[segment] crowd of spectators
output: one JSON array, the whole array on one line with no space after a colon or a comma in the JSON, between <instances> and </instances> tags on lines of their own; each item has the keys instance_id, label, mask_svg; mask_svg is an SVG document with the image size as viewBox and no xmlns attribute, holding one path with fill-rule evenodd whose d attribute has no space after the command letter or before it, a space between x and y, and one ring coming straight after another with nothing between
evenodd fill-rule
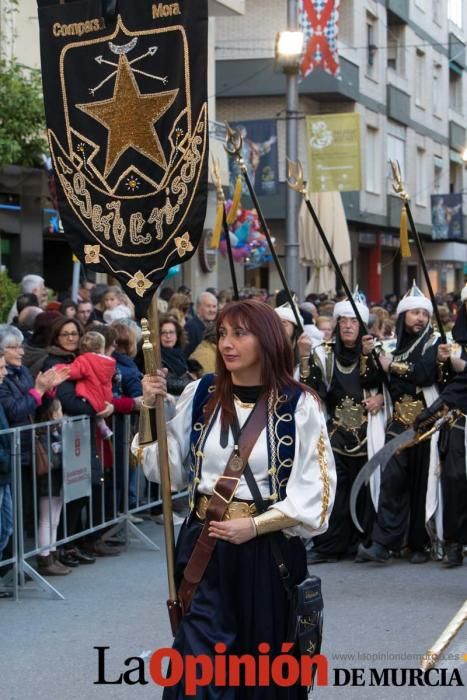
<instances>
[{"instance_id":1,"label":"crowd of spectators","mask_svg":"<svg viewBox=\"0 0 467 700\"><path fill-rule=\"evenodd\" d=\"M37 490L33 488L33 445L26 431L21 445L23 510L25 532L34 536L34 513L39 512L39 545L38 570L45 575L66 575L77 565L94 563L97 556L114 556L120 553L120 547L106 538L107 530L99 530L84 538L75 538L57 554L54 542L64 535L64 520L68 537L78 535L91 523L95 525L111 519L125 507L123 485L128 482L128 503L131 510L138 504L136 471L131 469L126 481L123 472L127 460L124 451L124 415L131 415L132 430L136 431L142 396L141 378L144 371L141 348L141 329L135 317L132 303L119 287L92 283L86 280L81 283L77 301L50 299L42 277L30 274L22 280L21 291L5 323L0 326L0 428L24 426L68 416L89 416L94 424L91 432L92 512L87 498L71 501L64 509L61 490L62 462L60 430L56 429L52 439L56 443L53 481L39 477ZM214 370L217 344L215 324L219 310L232 299L232 290L206 289L193 301L189 287L181 286L176 290L164 285L159 297L162 365L168 369L168 389L173 405L187 384ZM334 331L333 308L342 297L311 294L298 305L304 322L324 343L330 340ZM0 438L0 560L11 547L11 469L6 438ZM370 304L369 331L382 345L390 347L394 338L397 295L389 294L377 304ZM439 309L445 332L449 332L455 321L459 300L453 293L439 298ZM274 307L281 307L287 300L284 290L272 295L265 289L243 288L241 298L258 298ZM94 380L100 376L99 368L105 361L110 370L108 386L89 386L85 368L94 367ZM281 313L293 344L297 325L288 309ZM112 440L111 415L114 435Z\"/></svg>"}]
</instances>

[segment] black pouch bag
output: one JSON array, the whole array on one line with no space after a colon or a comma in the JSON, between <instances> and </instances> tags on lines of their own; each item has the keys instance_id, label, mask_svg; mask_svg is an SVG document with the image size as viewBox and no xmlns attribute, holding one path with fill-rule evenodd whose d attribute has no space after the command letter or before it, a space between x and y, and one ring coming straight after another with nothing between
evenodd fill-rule
<instances>
[{"instance_id":1,"label":"black pouch bag","mask_svg":"<svg viewBox=\"0 0 467 700\"><path fill-rule=\"evenodd\" d=\"M322 639L324 606L321 588L321 579L314 575L306 577L300 584L291 585L290 576L282 554L280 543L280 533L271 533L271 547L284 586L290 601L290 617L287 641L294 644L294 652L297 656L306 655L312 657L320 653ZM258 513L264 512L264 504L257 484L248 463L243 473L253 497ZM237 431L234 423L234 438Z\"/></svg>"},{"instance_id":2,"label":"black pouch bag","mask_svg":"<svg viewBox=\"0 0 467 700\"><path fill-rule=\"evenodd\" d=\"M291 589L291 615L289 640L295 643L295 650L298 655L307 655L311 657L320 653L321 648L323 624L323 611L324 607L321 586L321 579L313 574Z\"/></svg>"}]
</instances>

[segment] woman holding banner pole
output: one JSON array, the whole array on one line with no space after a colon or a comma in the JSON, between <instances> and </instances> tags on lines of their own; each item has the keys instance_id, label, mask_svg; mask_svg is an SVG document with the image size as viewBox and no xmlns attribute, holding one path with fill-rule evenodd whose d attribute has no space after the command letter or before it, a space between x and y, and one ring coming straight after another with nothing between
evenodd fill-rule
<instances>
[{"instance_id":1,"label":"woman holding banner pole","mask_svg":"<svg viewBox=\"0 0 467 700\"><path fill-rule=\"evenodd\" d=\"M300 538L324 532L327 527L335 490L335 467L321 408L312 391L294 380L291 347L279 318L269 306L255 300L228 303L222 310L217 321L217 372L187 386L178 402L176 415L167 425L172 486L177 489L185 484L185 458L189 457L188 481L190 513L180 532L176 554L176 579L185 614L175 636L174 647L183 656L205 654L213 658L215 643L225 643L226 654L258 656L258 644L269 643L271 659L279 654L286 639L290 610L289 600L280 574L273 544L279 532L280 552L289 573L292 586L306 577L305 549ZM296 685L291 688L199 688L197 698L297 700L306 698L306 688ZM137 436L133 444L134 453L142 452L143 469L150 480L160 481L158 443L140 449ZM156 395L166 396L165 372L160 369L156 375L143 378L144 404L154 407ZM183 678L176 687L166 688L164 698L185 698ZM194 590L190 583L193 566L204 566L204 573ZM223 518L216 519L220 500L223 504ZM205 545L211 550L207 560L200 552ZM252 444L245 448L246 434ZM261 501L253 494L257 487Z\"/></svg>"}]
</instances>

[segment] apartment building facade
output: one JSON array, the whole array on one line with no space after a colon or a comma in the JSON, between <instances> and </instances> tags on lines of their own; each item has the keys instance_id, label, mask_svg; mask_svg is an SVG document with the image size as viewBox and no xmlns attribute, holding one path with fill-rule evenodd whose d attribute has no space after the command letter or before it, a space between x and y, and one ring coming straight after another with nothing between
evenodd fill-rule
<instances>
[{"instance_id":1,"label":"apartment building facade","mask_svg":"<svg viewBox=\"0 0 467 700\"><path fill-rule=\"evenodd\" d=\"M374 302L391 292L403 293L414 277L422 283L420 264L413 245L412 257L401 259L399 253L400 199L393 194L388 159L399 160L417 229L422 237L432 284L437 292L453 291L463 286L467 254L467 238L452 240L432 240L432 216L431 195L461 194L467 214L465 163L467 92L466 73L467 1L460 0L341 0L339 26L340 79L316 69L300 83L299 155L306 166L306 140L305 115L353 112L360 113L363 180L361 191L342 193L352 245L352 281L360 284ZM280 190L276 197L263 197L261 203L277 242L279 255L283 254L285 207L285 77L274 66L275 33L287 28L287 2L283 0L246 0L245 15L232 18L219 18L216 25L216 71L217 119L239 121L251 119L277 118ZM278 283L272 270L267 276L270 289Z\"/></svg>"}]
</instances>

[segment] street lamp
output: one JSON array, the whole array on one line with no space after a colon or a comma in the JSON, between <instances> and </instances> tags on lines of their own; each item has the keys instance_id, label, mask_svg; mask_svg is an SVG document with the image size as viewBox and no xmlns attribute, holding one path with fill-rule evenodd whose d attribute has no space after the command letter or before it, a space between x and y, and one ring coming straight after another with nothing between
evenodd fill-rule
<instances>
[{"instance_id":1,"label":"street lamp","mask_svg":"<svg viewBox=\"0 0 467 700\"><path fill-rule=\"evenodd\" d=\"M286 73L288 69L297 74L303 53L304 39L304 35L302 31L287 31L279 32L276 36L275 52L276 62Z\"/></svg>"},{"instance_id":2,"label":"street lamp","mask_svg":"<svg viewBox=\"0 0 467 700\"><path fill-rule=\"evenodd\" d=\"M298 161L298 128L297 124L298 114L298 75L304 48L304 33L298 30L298 7L297 0L288 0L287 10L288 14L287 30L277 34L275 48L275 64L282 69L286 77L286 97L287 101L286 118L286 157L293 162ZM287 187L286 203L285 271L287 280L295 284L299 299L302 299L302 289L298 250L298 193Z\"/></svg>"}]
</instances>

